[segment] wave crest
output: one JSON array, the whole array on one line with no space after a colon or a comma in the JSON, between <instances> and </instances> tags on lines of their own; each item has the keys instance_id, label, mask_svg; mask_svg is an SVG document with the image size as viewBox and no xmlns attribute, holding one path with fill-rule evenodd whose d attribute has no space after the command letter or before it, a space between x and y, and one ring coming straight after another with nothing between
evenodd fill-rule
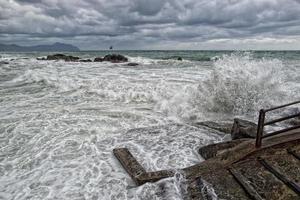
<instances>
[{"instance_id":1,"label":"wave crest","mask_svg":"<svg viewBox=\"0 0 300 200\"><path fill-rule=\"evenodd\" d=\"M204 106L207 110L215 112L222 112L236 114L241 114L250 113L264 107L268 107L280 101L283 95L282 86L284 74L282 73L283 63L277 59L263 59L257 60L252 58L251 54L247 54L239 54L225 55L214 63L214 68L208 79L199 85L198 89L202 95L201 96L204 103Z\"/></svg>"},{"instance_id":2,"label":"wave crest","mask_svg":"<svg viewBox=\"0 0 300 200\"><path fill-rule=\"evenodd\" d=\"M204 80L194 87L186 87L171 98L167 100L162 101L157 104L156 108L169 115L175 116L185 120L192 120L207 119L210 115L214 118L216 113L221 118L236 115L254 117L259 109L268 107L279 104L287 100L289 95L287 90L284 87L284 78L286 74L283 63L277 59L254 59L250 53L234 53L230 55L225 55L215 60L211 71Z\"/></svg>"}]
</instances>

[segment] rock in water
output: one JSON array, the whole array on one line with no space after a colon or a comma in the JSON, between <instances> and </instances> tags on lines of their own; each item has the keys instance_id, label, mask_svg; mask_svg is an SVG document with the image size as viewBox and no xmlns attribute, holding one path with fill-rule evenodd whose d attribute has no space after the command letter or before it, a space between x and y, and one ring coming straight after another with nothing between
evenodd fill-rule
<instances>
[{"instance_id":1,"label":"rock in water","mask_svg":"<svg viewBox=\"0 0 300 200\"><path fill-rule=\"evenodd\" d=\"M0 65L4 64L2 65L6 64L9 64L9 62L4 61L0 61Z\"/></svg>"},{"instance_id":2,"label":"rock in water","mask_svg":"<svg viewBox=\"0 0 300 200\"><path fill-rule=\"evenodd\" d=\"M118 54L110 54L105 56L103 57L105 58L100 57L96 57L94 60L94 62L101 62L105 61L108 62L117 63L128 62L128 58L122 55Z\"/></svg>"},{"instance_id":3,"label":"rock in water","mask_svg":"<svg viewBox=\"0 0 300 200\"><path fill-rule=\"evenodd\" d=\"M63 60L68 62L72 62L77 61L80 59L79 57L69 56L62 54L56 54L52 55L48 55L46 59L47 60Z\"/></svg>"},{"instance_id":4,"label":"rock in water","mask_svg":"<svg viewBox=\"0 0 300 200\"><path fill-rule=\"evenodd\" d=\"M94 62L103 62L103 58L99 57L96 57L94 60Z\"/></svg>"},{"instance_id":5,"label":"rock in water","mask_svg":"<svg viewBox=\"0 0 300 200\"><path fill-rule=\"evenodd\" d=\"M182 61L183 59L180 57L177 58L178 61Z\"/></svg>"},{"instance_id":6,"label":"rock in water","mask_svg":"<svg viewBox=\"0 0 300 200\"><path fill-rule=\"evenodd\" d=\"M128 63L127 66L138 66L140 64L136 63Z\"/></svg>"},{"instance_id":7,"label":"rock in water","mask_svg":"<svg viewBox=\"0 0 300 200\"><path fill-rule=\"evenodd\" d=\"M103 59L103 61L106 61L114 63L127 62L128 62L128 58L125 57L125 56L118 54L108 54L110 55L106 55Z\"/></svg>"},{"instance_id":8,"label":"rock in water","mask_svg":"<svg viewBox=\"0 0 300 200\"><path fill-rule=\"evenodd\" d=\"M231 132L232 141L233 140L245 138L256 138L257 126L258 125L254 123L249 121L236 118L234 121Z\"/></svg>"}]
</instances>

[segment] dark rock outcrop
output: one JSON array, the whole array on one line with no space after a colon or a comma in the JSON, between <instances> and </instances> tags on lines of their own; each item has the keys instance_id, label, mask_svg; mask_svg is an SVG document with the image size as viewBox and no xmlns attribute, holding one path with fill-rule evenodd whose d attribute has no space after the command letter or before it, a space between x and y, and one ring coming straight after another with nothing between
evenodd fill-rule
<instances>
[{"instance_id":1,"label":"dark rock outcrop","mask_svg":"<svg viewBox=\"0 0 300 200\"><path fill-rule=\"evenodd\" d=\"M178 61L182 61L183 59L180 57L177 58Z\"/></svg>"},{"instance_id":2,"label":"dark rock outcrop","mask_svg":"<svg viewBox=\"0 0 300 200\"><path fill-rule=\"evenodd\" d=\"M257 126L258 125L254 123L249 121L236 118L234 121L231 132L232 141L233 140L245 138L256 138Z\"/></svg>"},{"instance_id":3,"label":"dark rock outcrop","mask_svg":"<svg viewBox=\"0 0 300 200\"><path fill-rule=\"evenodd\" d=\"M136 63L128 63L127 66L138 66L140 64Z\"/></svg>"},{"instance_id":4,"label":"dark rock outcrop","mask_svg":"<svg viewBox=\"0 0 300 200\"><path fill-rule=\"evenodd\" d=\"M0 65L9 64L9 62L4 61L0 61Z\"/></svg>"},{"instance_id":5,"label":"dark rock outcrop","mask_svg":"<svg viewBox=\"0 0 300 200\"><path fill-rule=\"evenodd\" d=\"M103 61L106 61L114 63L127 62L128 62L128 58L122 55L118 54L111 54L104 56Z\"/></svg>"},{"instance_id":6,"label":"dark rock outcrop","mask_svg":"<svg viewBox=\"0 0 300 200\"><path fill-rule=\"evenodd\" d=\"M63 60L67 62L72 62L77 61L81 58L78 57L70 56L62 54L56 54L52 55L48 55L46 59L47 60Z\"/></svg>"},{"instance_id":7,"label":"dark rock outcrop","mask_svg":"<svg viewBox=\"0 0 300 200\"><path fill-rule=\"evenodd\" d=\"M94 60L94 62L103 62L103 58L101 57L96 57Z\"/></svg>"},{"instance_id":8,"label":"dark rock outcrop","mask_svg":"<svg viewBox=\"0 0 300 200\"><path fill-rule=\"evenodd\" d=\"M79 61L79 59L81 58L72 56L61 54L54 54L52 55L48 55L45 59L44 57L40 58L37 58L37 60L63 60L67 62L75 62Z\"/></svg>"},{"instance_id":9,"label":"dark rock outcrop","mask_svg":"<svg viewBox=\"0 0 300 200\"><path fill-rule=\"evenodd\" d=\"M107 54L109 55L105 55L102 59L102 57L96 57L94 60L94 62L104 62L104 61L108 62L117 63L128 62L128 58L122 55L118 54Z\"/></svg>"}]
</instances>

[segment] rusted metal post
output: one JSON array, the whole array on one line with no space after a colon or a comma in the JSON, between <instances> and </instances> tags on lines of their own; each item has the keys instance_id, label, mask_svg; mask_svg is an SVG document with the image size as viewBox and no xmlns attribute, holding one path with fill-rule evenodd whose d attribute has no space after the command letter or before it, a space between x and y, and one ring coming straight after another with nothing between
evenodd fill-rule
<instances>
[{"instance_id":1,"label":"rusted metal post","mask_svg":"<svg viewBox=\"0 0 300 200\"><path fill-rule=\"evenodd\" d=\"M256 148L260 148L262 143L262 138L264 130L265 113L265 112L264 108L263 110L262 108L259 113L259 117L257 130L256 143Z\"/></svg>"}]
</instances>

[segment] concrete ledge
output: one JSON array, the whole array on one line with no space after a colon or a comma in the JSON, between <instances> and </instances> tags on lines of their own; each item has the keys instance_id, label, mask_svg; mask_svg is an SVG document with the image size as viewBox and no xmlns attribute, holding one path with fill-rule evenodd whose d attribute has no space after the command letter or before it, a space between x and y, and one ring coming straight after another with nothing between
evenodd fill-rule
<instances>
[{"instance_id":1,"label":"concrete ledge","mask_svg":"<svg viewBox=\"0 0 300 200\"><path fill-rule=\"evenodd\" d=\"M155 182L160 180L166 178L174 176L174 172L170 170L164 170L153 172L146 172L145 170L140 164L133 156L127 148L117 148L113 150L113 152L116 157L127 172L138 186L148 182Z\"/></svg>"}]
</instances>

